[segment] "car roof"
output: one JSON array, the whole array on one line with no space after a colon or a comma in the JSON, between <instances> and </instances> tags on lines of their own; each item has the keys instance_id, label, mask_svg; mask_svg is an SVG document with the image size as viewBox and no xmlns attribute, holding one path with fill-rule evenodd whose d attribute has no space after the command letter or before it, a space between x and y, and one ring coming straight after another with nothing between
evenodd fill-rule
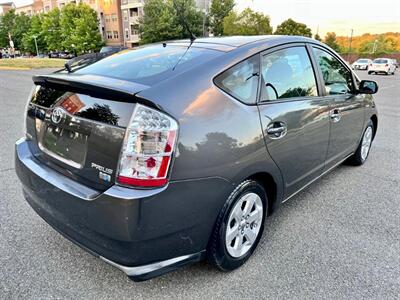
<instances>
[{"instance_id":1,"label":"car roof","mask_svg":"<svg viewBox=\"0 0 400 300\"><path fill-rule=\"evenodd\" d=\"M310 38L305 37L301 36L292 36L270 35L255 35L253 36L235 36L213 37L208 37L196 38L192 45L194 47L199 47L212 49L227 52L246 45L256 44L263 43L271 41L284 43L287 42L311 42L309 41L317 42ZM186 46L190 44L190 40L176 40L166 42L167 44L180 45L184 45Z\"/></svg>"}]
</instances>

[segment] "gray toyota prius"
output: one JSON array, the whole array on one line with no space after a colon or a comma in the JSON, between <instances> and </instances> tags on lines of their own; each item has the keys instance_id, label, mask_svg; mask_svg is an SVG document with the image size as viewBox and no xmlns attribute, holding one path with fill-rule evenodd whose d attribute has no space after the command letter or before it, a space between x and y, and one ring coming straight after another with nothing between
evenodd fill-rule
<instances>
[{"instance_id":1,"label":"gray toyota prius","mask_svg":"<svg viewBox=\"0 0 400 300\"><path fill-rule=\"evenodd\" d=\"M309 38L289 36L244 36L175 41L151 45L67 66L65 70L33 77L34 87L28 101L25 119L25 136L16 143L16 171L21 181L25 198L39 215L64 236L106 262L118 268L137 281L149 279L191 263L206 259L221 270L228 271L239 267L252 255L262 235L265 220L277 207L336 166L345 161L354 165L363 165L367 158L378 126L377 110L372 96L379 88L374 81L360 80L338 54L324 44Z\"/></svg>"}]
</instances>

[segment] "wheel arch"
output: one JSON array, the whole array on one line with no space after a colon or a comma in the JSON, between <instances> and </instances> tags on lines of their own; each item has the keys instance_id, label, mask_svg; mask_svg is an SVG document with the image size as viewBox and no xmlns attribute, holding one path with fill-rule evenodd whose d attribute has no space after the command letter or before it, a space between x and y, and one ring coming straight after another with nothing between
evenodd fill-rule
<instances>
[{"instance_id":1,"label":"wheel arch","mask_svg":"<svg viewBox=\"0 0 400 300\"><path fill-rule=\"evenodd\" d=\"M279 206L280 202L279 200L278 202L278 188L277 183L272 175L266 172L259 172L252 175L247 178L248 179L254 180L260 183L263 187L267 195L268 201L268 215L272 214L277 208Z\"/></svg>"}]
</instances>

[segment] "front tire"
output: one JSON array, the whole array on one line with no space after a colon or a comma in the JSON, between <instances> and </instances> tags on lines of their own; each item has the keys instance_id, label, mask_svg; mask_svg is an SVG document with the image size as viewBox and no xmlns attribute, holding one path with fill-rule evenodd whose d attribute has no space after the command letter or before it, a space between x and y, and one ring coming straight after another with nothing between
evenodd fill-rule
<instances>
[{"instance_id":1,"label":"front tire","mask_svg":"<svg viewBox=\"0 0 400 300\"><path fill-rule=\"evenodd\" d=\"M240 184L230 195L222 209L219 215L208 245L207 253L208 261L222 271L230 271L239 267L245 263L252 254L257 246L263 233L265 217L268 210L268 202L266 193L263 187L257 182L253 180L246 180Z\"/></svg>"},{"instance_id":2,"label":"front tire","mask_svg":"<svg viewBox=\"0 0 400 300\"><path fill-rule=\"evenodd\" d=\"M372 143L372 142L374 135L374 125L373 123L370 119L365 130L364 131L362 138L358 147L355 153L348 160L349 163L355 166L359 166L364 164L368 157Z\"/></svg>"}]
</instances>

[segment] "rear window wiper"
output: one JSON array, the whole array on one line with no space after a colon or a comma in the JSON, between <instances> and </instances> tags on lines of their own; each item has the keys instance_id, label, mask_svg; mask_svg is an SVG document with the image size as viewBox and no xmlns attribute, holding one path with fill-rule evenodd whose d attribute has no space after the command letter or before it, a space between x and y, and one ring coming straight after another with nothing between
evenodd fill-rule
<instances>
[{"instance_id":1,"label":"rear window wiper","mask_svg":"<svg viewBox=\"0 0 400 300\"><path fill-rule=\"evenodd\" d=\"M66 62L64 66L66 70L70 73L78 69L85 67L103 59L111 55L117 53L115 52L107 52L103 53L91 53L82 55L71 59Z\"/></svg>"}]
</instances>

